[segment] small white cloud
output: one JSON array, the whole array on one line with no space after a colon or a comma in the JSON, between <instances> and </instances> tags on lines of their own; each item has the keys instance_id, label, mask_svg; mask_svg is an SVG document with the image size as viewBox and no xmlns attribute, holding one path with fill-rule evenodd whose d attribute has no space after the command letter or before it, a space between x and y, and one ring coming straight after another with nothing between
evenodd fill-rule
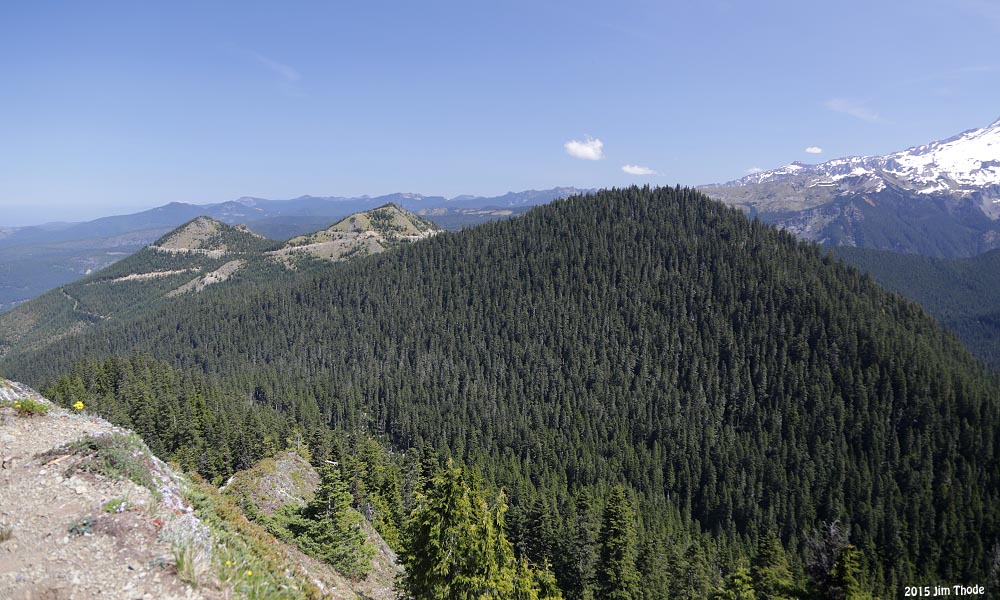
<instances>
[{"instance_id":1,"label":"small white cloud","mask_svg":"<svg viewBox=\"0 0 1000 600\"><path fill-rule=\"evenodd\" d=\"M815 146L810 146L805 149L806 154L807 153L814 154L821 154L823 151L821 147Z\"/></svg>"},{"instance_id":2,"label":"small white cloud","mask_svg":"<svg viewBox=\"0 0 1000 600\"><path fill-rule=\"evenodd\" d=\"M603 142L599 139L593 139L588 136L586 141L582 141L572 140L565 143L564 148L569 155L579 159L590 160L599 160L603 158Z\"/></svg>"},{"instance_id":3,"label":"small white cloud","mask_svg":"<svg viewBox=\"0 0 1000 600\"><path fill-rule=\"evenodd\" d=\"M627 164L622 166L622 171L628 174L633 175L641 176L646 175L655 175L658 173L654 170L646 167L635 165L631 165Z\"/></svg>"},{"instance_id":4,"label":"small white cloud","mask_svg":"<svg viewBox=\"0 0 1000 600\"><path fill-rule=\"evenodd\" d=\"M835 112L843 113L868 122L877 122L881 120L880 116L874 111L865 106L864 103L859 102L842 98L835 98L828 100L825 104L826 108Z\"/></svg>"},{"instance_id":5,"label":"small white cloud","mask_svg":"<svg viewBox=\"0 0 1000 600\"><path fill-rule=\"evenodd\" d=\"M755 174L760 173L764 171L765 170L759 167L750 167L744 171L748 174Z\"/></svg>"},{"instance_id":6,"label":"small white cloud","mask_svg":"<svg viewBox=\"0 0 1000 600\"><path fill-rule=\"evenodd\" d=\"M276 74L287 82L294 82L300 80L300 74L292 67L271 59L256 52L250 52L254 59L262 66Z\"/></svg>"}]
</instances>

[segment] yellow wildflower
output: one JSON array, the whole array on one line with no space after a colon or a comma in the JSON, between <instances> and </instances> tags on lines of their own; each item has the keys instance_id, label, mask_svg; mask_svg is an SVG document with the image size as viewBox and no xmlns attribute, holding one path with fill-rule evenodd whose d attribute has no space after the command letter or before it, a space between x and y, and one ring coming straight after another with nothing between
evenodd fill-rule
<instances>
[{"instance_id":1,"label":"yellow wildflower","mask_svg":"<svg viewBox=\"0 0 1000 600\"><path fill-rule=\"evenodd\" d=\"M227 566L231 566L232 564L233 563L229 560L227 560L225 564Z\"/></svg>"},{"instance_id":2,"label":"yellow wildflower","mask_svg":"<svg viewBox=\"0 0 1000 600\"><path fill-rule=\"evenodd\" d=\"M246 572L246 576L252 576L253 574L252 570L247 570Z\"/></svg>"},{"instance_id":3,"label":"yellow wildflower","mask_svg":"<svg viewBox=\"0 0 1000 600\"><path fill-rule=\"evenodd\" d=\"M78 401L72 405L75 410L79 411L83 410L84 406L83 402L82 401Z\"/></svg>"}]
</instances>

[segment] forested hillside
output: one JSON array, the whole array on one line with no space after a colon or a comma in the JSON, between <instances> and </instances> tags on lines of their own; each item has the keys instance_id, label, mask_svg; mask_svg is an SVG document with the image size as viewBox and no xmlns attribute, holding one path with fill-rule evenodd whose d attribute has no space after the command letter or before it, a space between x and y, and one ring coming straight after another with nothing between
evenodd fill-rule
<instances>
[{"instance_id":1,"label":"forested hillside","mask_svg":"<svg viewBox=\"0 0 1000 600\"><path fill-rule=\"evenodd\" d=\"M917 302L946 327L951 330L979 357L994 368L1000 367L1000 249L965 259L945 259L869 249L843 247L836 250L837 256L869 273L885 288Z\"/></svg>"},{"instance_id":2,"label":"forested hillside","mask_svg":"<svg viewBox=\"0 0 1000 600\"><path fill-rule=\"evenodd\" d=\"M117 321L143 317L178 295L200 291L209 286L237 277L261 275L264 252L275 248L280 244L255 234L245 227L228 225L205 217L198 217L163 236L153 244L87 277L53 290L0 316L0 355L31 349L86 330L105 321Z\"/></svg>"},{"instance_id":3,"label":"forested hillside","mask_svg":"<svg viewBox=\"0 0 1000 600\"><path fill-rule=\"evenodd\" d=\"M537 564L549 562L566 597L583 599L616 576L644 598L703 597L723 585L735 590L750 560L757 576L768 569L761 557L790 555L789 585L822 587L824 574L853 564L864 589L897 596L902 585L987 581L1000 530L1000 385L961 345L914 304L879 289L871 279L823 252L686 189L627 188L557 202L516 219L438 236L387 253L326 269L298 282L255 288L233 286L179 299L149 318L100 324L90 332L3 359L0 371L37 386L55 380L84 359L146 352L207 383L234 410L242 404L259 429L276 422L275 446L292 423L309 432L325 426L383 436L399 451L430 444L481 473L490 486L506 488L511 507L505 522L516 549ZM617 506L636 530L634 539L623 529L624 570L611 574L598 532L615 530L605 506ZM59 385L86 388L87 363ZM193 420L189 443L216 430ZM839 564L824 563L832 543ZM222 464L209 470L218 476L234 467ZM232 417L233 436L243 426Z\"/></svg>"},{"instance_id":4,"label":"forested hillside","mask_svg":"<svg viewBox=\"0 0 1000 600\"><path fill-rule=\"evenodd\" d=\"M0 356L29 350L73 334L78 334L102 322L141 319L182 295L201 292L217 284L287 285L303 271L323 268L330 262L352 260L433 235L439 231L434 224L394 204L386 205L348 216L326 229L284 243L265 238L242 225L229 225L208 217L198 217L168 233L146 248L81 280L53 290L7 313L0 314Z\"/></svg>"}]
</instances>

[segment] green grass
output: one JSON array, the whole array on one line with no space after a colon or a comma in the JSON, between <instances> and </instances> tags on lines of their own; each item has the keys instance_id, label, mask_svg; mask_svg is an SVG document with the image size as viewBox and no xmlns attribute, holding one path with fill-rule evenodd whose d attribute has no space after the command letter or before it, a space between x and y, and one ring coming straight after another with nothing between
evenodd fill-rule
<instances>
[{"instance_id":1,"label":"green grass","mask_svg":"<svg viewBox=\"0 0 1000 600\"><path fill-rule=\"evenodd\" d=\"M197 549L194 545L188 544L174 544L172 548L175 566L178 577L183 581L195 588L199 587L201 576L206 570L204 554Z\"/></svg>"},{"instance_id":2,"label":"green grass","mask_svg":"<svg viewBox=\"0 0 1000 600\"><path fill-rule=\"evenodd\" d=\"M261 598L313 599L321 596L319 589L309 581L304 573L290 572L285 551L275 538L262 527L249 521L233 500L220 494L217 490L195 476L197 480L185 489L185 499L195 508L195 516L209 528L215 541L213 552L212 567L222 584L237 596L250 599Z\"/></svg>"},{"instance_id":3,"label":"green grass","mask_svg":"<svg viewBox=\"0 0 1000 600\"><path fill-rule=\"evenodd\" d=\"M109 514L116 514L124 512L128 509L128 500L125 498L116 498L109 501L102 506L102 511Z\"/></svg>"}]
</instances>

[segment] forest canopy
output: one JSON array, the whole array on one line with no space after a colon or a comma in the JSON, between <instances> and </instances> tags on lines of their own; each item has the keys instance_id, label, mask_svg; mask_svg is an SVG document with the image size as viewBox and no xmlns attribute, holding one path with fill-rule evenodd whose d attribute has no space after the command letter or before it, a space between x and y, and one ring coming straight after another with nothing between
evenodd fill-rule
<instances>
[{"instance_id":1,"label":"forest canopy","mask_svg":"<svg viewBox=\"0 0 1000 600\"><path fill-rule=\"evenodd\" d=\"M365 431L399 452L430 445L473 469L510 499L505 523L515 551L535 564L550 564L565 597L580 599L603 584L600 532L607 499L634 513L637 579L622 566L631 596L649 598L734 587L765 567L748 565L765 547L770 556L786 556L794 586L807 586L811 562L822 548L868 590L893 595L905 584L987 580L1000 529L1000 388L995 377L917 306L881 289L868 277L823 252L687 189L632 187L558 201L515 219L434 237L388 253L269 284L221 286L134 319L103 323L90 333L57 341L36 352L6 357L0 368L15 378L78 394L105 392L97 377L105 358L142 352L169 366L180 386L207 386L184 410L192 416L189 440L211 446L205 435L227 435L280 444L287 430L299 428L322 455L325 430ZM240 466L238 443L230 442L230 453L190 467L218 476ZM824 546L824 534L834 522L842 536ZM230 411L221 430L216 406ZM157 402L139 393L136 403Z\"/></svg>"}]
</instances>

